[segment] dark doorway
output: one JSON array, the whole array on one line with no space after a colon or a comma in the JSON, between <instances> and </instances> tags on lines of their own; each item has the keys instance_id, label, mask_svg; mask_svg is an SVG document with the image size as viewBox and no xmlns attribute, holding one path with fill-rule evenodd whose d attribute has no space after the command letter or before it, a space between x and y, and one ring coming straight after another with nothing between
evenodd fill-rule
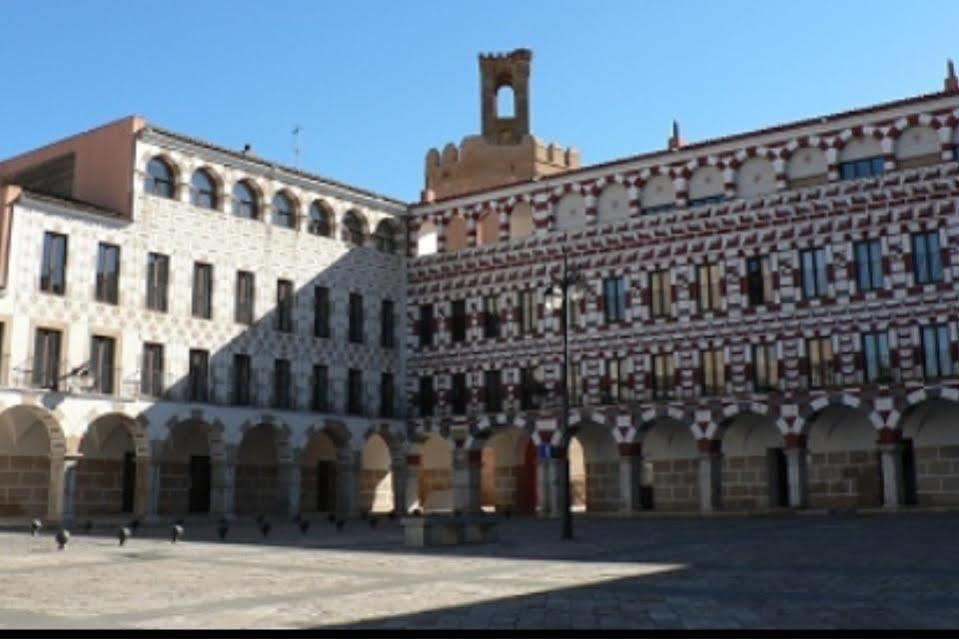
<instances>
[{"instance_id":1,"label":"dark doorway","mask_svg":"<svg viewBox=\"0 0 959 639\"><path fill-rule=\"evenodd\" d=\"M318 461L317 466L317 510L331 512L335 510L336 480L336 469L334 461Z\"/></svg>"},{"instance_id":2,"label":"dark doorway","mask_svg":"<svg viewBox=\"0 0 959 639\"><path fill-rule=\"evenodd\" d=\"M789 507L788 469L787 459L782 448L768 449L769 481L769 491L770 505L773 507Z\"/></svg>"},{"instance_id":3,"label":"dark doorway","mask_svg":"<svg viewBox=\"0 0 959 639\"><path fill-rule=\"evenodd\" d=\"M190 457L190 471L189 512L209 512L210 508L211 470L209 456L199 456L195 455Z\"/></svg>"},{"instance_id":4,"label":"dark doorway","mask_svg":"<svg viewBox=\"0 0 959 639\"><path fill-rule=\"evenodd\" d=\"M122 482L121 512L133 512L136 479L136 461L134 452L128 452L124 454Z\"/></svg>"},{"instance_id":5,"label":"dark doorway","mask_svg":"<svg viewBox=\"0 0 959 639\"><path fill-rule=\"evenodd\" d=\"M531 440L528 440L524 452L523 465L520 480L520 496L519 511L525 514L530 514L535 513L537 497L537 484L536 480L537 470L536 449Z\"/></svg>"},{"instance_id":6,"label":"dark doorway","mask_svg":"<svg viewBox=\"0 0 959 639\"><path fill-rule=\"evenodd\" d=\"M918 505L916 470L914 448L912 439L904 439L901 441L902 451L902 478L904 490L904 501L905 505Z\"/></svg>"}]
</instances>

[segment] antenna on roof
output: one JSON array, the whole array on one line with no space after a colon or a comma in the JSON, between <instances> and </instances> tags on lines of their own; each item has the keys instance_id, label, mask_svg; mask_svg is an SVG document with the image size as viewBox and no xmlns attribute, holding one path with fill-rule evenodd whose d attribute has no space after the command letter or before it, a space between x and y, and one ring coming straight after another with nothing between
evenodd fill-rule
<instances>
[{"instance_id":1,"label":"antenna on roof","mask_svg":"<svg viewBox=\"0 0 959 639\"><path fill-rule=\"evenodd\" d=\"M301 151L299 135L302 129L300 125L295 125L291 133L293 140L292 139L294 159L294 168L299 169L299 163Z\"/></svg>"}]
</instances>

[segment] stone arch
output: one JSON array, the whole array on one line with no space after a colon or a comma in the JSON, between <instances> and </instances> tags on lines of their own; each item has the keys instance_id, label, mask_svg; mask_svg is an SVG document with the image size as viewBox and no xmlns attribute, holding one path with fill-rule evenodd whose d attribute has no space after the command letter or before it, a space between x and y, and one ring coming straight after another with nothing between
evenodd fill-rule
<instances>
[{"instance_id":1,"label":"stone arch","mask_svg":"<svg viewBox=\"0 0 959 639\"><path fill-rule=\"evenodd\" d=\"M522 426L510 425L485 430L483 435L475 440L483 442L481 450L481 460L480 503L483 508L499 511L508 509L514 512L531 513L535 508L535 453L531 460L527 449L532 445L531 436L528 430Z\"/></svg>"},{"instance_id":2,"label":"stone arch","mask_svg":"<svg viewBox=\"0 0 959 639\"><path fill-rule=\"evenodd\" d=\"M179 194L179 186L182 179L183 170L177 161L168 153L160 152L152 155L147 159L144 168L144 191L151 194L170 199L176 199Z\"/></svg>"},{"instance_id":3,"label":"stone arch","mask_svg":"<svg viewBox=\"0 0 959 639\"><path fill-rule=\"evenodd\" d=\"M569 192L562 196L555 206L554 219L555 230L562 231L574 230L583 226L586 224L586 205L585 200L582 195L576 192Z\"/></svg>"},{"instance_id":4,"label":"stone arch","mask_svg":"<svg viewBox=\"0 0 959 639\"><path fill-rule=\"evenodd\" d=\"M566 453L568 457L570 472L571 502L574 508L588 512L606 512L618 510L620 506L619 473L619 453L616 438L611 428L606 424L587 417L571 426L567 439Z\"/></svg>"},{"instance_id":5,"label":"stone arch","mask_svg":"<svg viewBox=\"0 0 959 639\"><path fill-rule=\"evenodd\" d=\"M359 481L359 491L360 509L369 512L388 512L393 510L394 504L392 477L392 462L393 458L389 444L381 431L372 431L367 434L361 452L361 465Z\"/></svg>"},{"instance_id":6,"label":"stone arch","mask_svg":"<svg viewBox=\"0 0 959 639\"><path fill-rule=\"evenodd\" d=\"M125 413L105 411L88 422L79 444L80 459L76 463L74 506L76 514L92 514L134 512L134 502L138 488L137 465L148 463L149 445L144 430L138 421Z\"/></svg>"},{"instance_id":7,"label":"stone arch","mask_svg":"<svg viewBox=\"0 0 959 639\"><path fill-rule=\"evenodd\" d=\"M354 208L347 211L344 215L341 224L341 240L354 246L363 246L369 234L369 226L366 217L358 210Z\"/></svg>"},{"instance_id":8,"label":"stone arch","mask_svg":"<svg viewBox=\"0 0 959 639\"><path fill-rule=\"evenodd\" d=\"M693 172L688 182L688 200L692 202L708 198L724 195L724 181L722 173L717 167L708 165L700 167Z\"/></svg>"},{"instance_id":9,"label":"stone arch","mask_svg":"<svg viewBox=\"0 0 959 639\"><path fill-rule=\"evenodd\" d=\"M959 400L954 389L940 389L952 391L947 394L941 393L931 396L925 393L914 396L897 421L896 426L901 435L904 492L907 504L917 504L923 506L959 506L959 411Z\"/></svg>"},{"instance_id":10,"label":"stone arch","mask_svg":"<svg viewBox=\"0 0 959 639\"><path fill-rule=\"evenodd\" d=\"M655 210L675 205L676 199L675 187L673 181L668 175L660 174L649 179L644 186L640 194L641 209L644 211L651 210Z\"/></svg>"},{"instance_id":11,"label":"stone arch","mask_svg":"<svg viewBox=\"0 0 959 639\"><path fill-rule=\"evenodd\" d=\"M423 256L435 254L438 250L438 227L429 220L423 220L420 225L417 231L417 256Z\"/></svg>"},{"instance_id":12,"label":"stone arch","mask_svg":"<svg viewBox=\"0 0 959 639\"><path fill-rule=\"evenodd\" d=\"M254 423L246 423L241 426L242 436L236 448L235 485L235 507L238 514L280 513L285 511L286 503L280 484L280 465L291 461L292 453L289 441L289 431L271 420L264 419Z\"/></svg>"},{"instance_id":13,"label":"stone arch","mask_svg":"<svg viewBox=\"0 0 959 639\"><path fill-rule=\"evenodd\" d=\"M300 209L300 204L299 200L292 191L286 188L281 188L274 193L271 202L271 207L272 211L271 222L274 226L285 228L293 229L297 228L297 221Z\"/></svg>"},{"instance_id":14,"label":"stone arch","mask_svg":"<svg viewBox=\"0 0 959 639\"><path fill-rule=\"evenodd\" d=\"M873 507L880 505L882 500L876 430L869 417L869 412L853 397L845 394L846 402L829 399L824 403L814 401L810 407L813 412L806 417L802 426L807 448L809 506L823 508Z\"/></svg>"},{"instance_id":15,"label":"stone arch","mask_svg":"<svg viewBox=\"0 0 959 639\"><path fill-rule=\"evenodd\" d=\"M768 194L776 191L778 187L775 168L769 160L763 157L753 157L741 164L736 174L736 180L737 196L745 198Z\"/></svg>"},{"instance_id":16,"label":"stone arch","mask_svg":"<svg viewBox=\"0 0 959 639\"><path fill-rule=\"evenodd\" d=\"M698 456L697 433L694 427L678 409L664 411L649 411L643 415L637 437L642 443L643 464L641 484L646 492L652 496L647 499L654 510L699 510Z\"/></svg>"},{"instance_id":17,"label":"stone arch","mask_svg":"<svg viewBox=\"0 0 959 639\"><path fill-rule=\"evenodd\" d=\"M344 439L327 428L309 430L304 444L299 450L298 461L300 468L300 501L301 511L332 512L336 511L337 495L337 479L340 455L344 447L348 446L349 434Z\"/></svg>"},{"instance_id":18,"label":"stone arch","mask_svg":"<svg viewBox=\"0 0 959 639\"><path fill-rule=\"evenodd\" d=\"M535 232L535 224L533 218L533 211L530 203L525 201L516 203L511 210L509 219L510 235L510 239L518 239L530 236Z\"/></svg>"},{"instance_id":19,"label":"stone arch","mask_svg":"<svg viewBox=\"0 0 959 639\"><path fill-rule=\"evenodd\" d=\"M599 223L606 223L620 221L630 218L630 200L628 191L625 186L617 182L613 182L605 187L600 194L597 203L597 219Z\"/></svg>"},{"instance_id":20,"label":"stone arch","mask_svg":"<svg viewBox=\"0 0 959 639\"><path fill-rule=\"evenodd\" d=\"M796 149L791 153L786 163L785 171L788 184L790 188L798 188L828 182L829 163L825 152L819 148L810 146Z\"/></svg>"},{"instance_id":21,"label":"stone arch","mask_svg":"<svg viewBox=\"0 0 959 639\"><path fill-rule=\"evenodd\" d=\"M311 234L323 237L334 237L334 225L335 215L332 208L324 199L316 199L311 204L308 213L307 232Z\"/></svg>"},{"instance_id":22,"label":"stone arch","mask_svg":"<svg viewBox=\"0 0 959 639\"><path fill-rule=\"evenodd\" d=\"M213 167L207 164L202 164L193 170L190 177L190 200L193 205L214 210L219 208L224 196L225 182L221 174Z\"/></svg>"},{"instance_id":23,"label":"stone arch","mask_svg":"<svg viewBox=\"0 0 959 639\"><path fill-rule=\"evenodd\" d=\"M850 137L841 147L838 158L839 162L845 162L884 155L880 141L873 136L857 136L855 137Z\"/></svg>"},{"instance_id":24,"label":"stone arch","mask_svg":"<svg viewBox=\"0 0 959 639\"><path fill-rule=\"evenodd\" d=\"M232 214L238 217L250 219L261 219L263 212L264 192L258 183L254 180L249 178L242 178L236 180L231 191L232 205Z\"/></svg>"},{"instance_id":25,"label":"stone arch","mask_svg":"<svg viewBox=\"0 0 959 639\"><path fill-rule=\"evenodd\" d=\"M421 434L420 439L411 446L411 456L418 461L417 498L411 502L411 508L419 508L423 511L448 511L452 509L452 461L453 447L448 439L435 432Z\"/></svg>"},{"instance_id":26,"label":"stone arch","mask_svg":"<svg viewBox=\"0 0 959 639\"><path fill-rule=\"evenodd\" d=\"M49 411L38 406L20 404L7 407L0 406L0 462L6 470L0 476L0 516L42 516L47 513L50 503L51 467L54 460L62 459L66 448L66 439L57 417Z\"/></svg>"},{"instance_id":27,"label":"stone arch","mask_svg":"<svg viewBox=\"0 0 959 639\"><path fill-rule=\"evenodd\" d=\"M446 251L451 252L461 250L466 248L468 244L468 240L467 223L464 217L460 215L453 215L450 219L446 226Z\"/></svg>"},{"instance_id":28,"label":"stone arch","mask_svg":"<svg viewBox=\"0 0 959 639\"><path fill-rule=\"evenodd\" d=\"M895 142L894 152L898 168L909 168L938 163L941 159L941 145L937 131L930 126L922 125L915 125L900 132Z\"/></svg>"},{"instance_id":29,"label":"stone arch","mask_svg":"<svg viewBox=\"0 0 959 639\"><path fill-rule=\"evenodd\" d=\"M745 410L726 415L718 426L717 435L721 442L722 458L722 502L725 508L736 510L750 510L789 506L788 481L783 434L773 417L767 413L762 413Z\"/></svg>"},{"instance_id":30,"label":"stone arch","mask_svg":"<svg viewBox=\"0 0 959 639\"><path fill-rule=\"evenodd\" d=\"M382 252L390 254L395 254L399 248L400 240L400 231L397 223L392 218L386 218L380 220L377 224L373 233L374 245L376 249Z\"/></svg>"},{"instance_id":31,"label":"stone arch","mask_svg":"<svg viewBox=\"0 0 959 639\"><path fill-rule=\"evenodd\" d=\"M490 245L499 242L499 215L495 210L487 209L481 213L477 220L476 231L476 241L478 246Z\"/></svg>"},{"instance_id":32,"label":"stone arch","mask_svg":"<svg viewBox=\"0 0 959 639\"><path fill-rule=\"evenodd\" d=\"M162 514L193 512L209 512L212 500L212 464L221 463L226 459L226 446L223 440L223 426L218 422L208 422L201 410L172 417L167 423L167 434L157 449L154 461L159 470L158 512Z\"/></svg>"}]
</instances>

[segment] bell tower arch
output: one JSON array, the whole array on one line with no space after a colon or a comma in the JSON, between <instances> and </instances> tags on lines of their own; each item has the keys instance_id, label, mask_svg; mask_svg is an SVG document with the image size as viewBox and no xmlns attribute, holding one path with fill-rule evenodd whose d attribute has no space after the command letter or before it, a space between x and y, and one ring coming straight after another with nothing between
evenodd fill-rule
<instances>
[{"instance_id":1,"label":"bell tower arch","mask_svg":"<svg viewBox=\"0 0 959 639\"><path fill-rule=\"evenodd\" d=\"M530 132L529 111L529 79L532 51L528 49L517 49L507 54L491 54L479 56L481 91L482 135L486 141L492 144L517 144ZM511 113L500 113L498 107L498 99L500 91L507 87L513 99L513 107Z\"/></svg>"}]
</instances>

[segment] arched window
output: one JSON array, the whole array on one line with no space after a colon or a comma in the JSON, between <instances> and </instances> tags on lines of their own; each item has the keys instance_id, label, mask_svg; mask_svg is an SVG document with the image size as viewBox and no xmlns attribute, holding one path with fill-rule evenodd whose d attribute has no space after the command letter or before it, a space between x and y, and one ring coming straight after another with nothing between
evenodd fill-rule
<instances>
[{"instance_id":1,"label":"arched window","mask_svg":"<svg viewBox=\"0 0 959 639\"><path fill-rule=\"evenodd\" d=\"M396 249L396 230L392 222L388 220L382 220L377 227L374 236L375 245L378 250L389 253L395 253Z\"/></svg>"},{"instance_id":2,"label":"arched window","mask_svg":"<svg viewBox=\"0 0 959 639\"><path fill-rule=\"evenodd\" d=\"M513 89L510 85L503 85L497 90L496 97L496 114L498 118L511 118L515 117L515 93Z\"/></svg>"},{"instance_id":3,"label":"arched window","mask_svg":"<svg viewBox=\"0 0 959 639\"><path fill-rule=\"evenodd\" d=\"M273 204L274 211L273 220L273 224L285 228L295 228L295 206L291 197L286 193L282 191L274 195Z\"/></svg>"},{"instance_id":4,"label":"arched window","mask_svg":"<svg viewBox=\"0 0 959 639\"><path fill-rule=\"evenodd\" d=\"M359 214L355 211L351 210L346 213L343 220L343 233L342 240L355 246L363 246L365 239L364 223Z\"/></svg>"},{"instance_id":5,"label":"arched window","mask_svg":"<svg viewBox=\"0 0 959 639\"><path fill-rule=\"evenodd\" d=\"M168 162L160 157L155 157L149 161L147 168L147 174L145 184L145 188L146 192L158 196L172 199L174 197L175 189L174 171Z\"/></svg>"},{"instance_id":6,"label":"arched window","mask_svg":"<svg viewBox=\"0 0 959 639\"><path fill-rule=\"evenodd\" d=\"M259 216L259 210L258 199L256 193L249 183L245 181L240 181L235 184L233 191L233 214L239 217L251 219L257 219Z\"/></svg>"},{"instance_id":7,"label":"arched window","mask_svg":"<svg viewBox=\"0 0 959 639\"><path fill-rule=\"evenodd\" d=\"M332 234L332 214L324 203L317 201L312 204L309 210L309 217L307 230L309 233L329 238Z\"/></svg>"},{"instance_id":8,"label":"arched window","mask_svg":"<svg viewBox=\"0 0 959 639\"><path fill-rule=\"evenodd\" d=\"M209 172L204 169L198 169L193 174L191 178L191 201L194 206L209 209L217 209L218 197L216 184Z\"/></svg>"}]
</instances>

